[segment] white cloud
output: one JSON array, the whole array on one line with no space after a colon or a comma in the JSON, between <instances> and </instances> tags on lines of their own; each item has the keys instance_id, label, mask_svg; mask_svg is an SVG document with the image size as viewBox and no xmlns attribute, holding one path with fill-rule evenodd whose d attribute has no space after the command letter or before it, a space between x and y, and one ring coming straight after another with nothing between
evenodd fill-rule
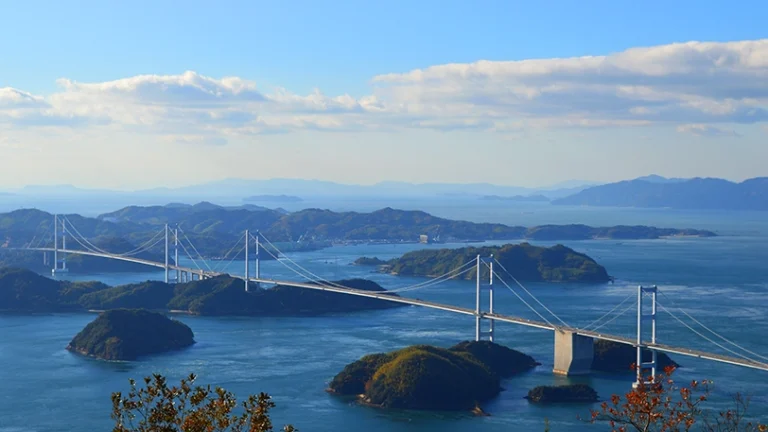
<instances>
[{"instance_id":1,"label":"white cloud","mask_svg":"<svg viewBox=\"0 0 768 432\"><path fill-rule=\"evenodd\" d=\"M352 131L409 128L440 130L472 129L512 134L527 128L619 127L667 124L681 131L703 135L724 134L718 124L768 122L768 40L720 43L692 42L634 49L602 56L513 61L481 61L464 64L447 64L401 73L390 73L373 77L372 94L357 99L348 95L330 96L317 90L303 97L281 88L271 94L263 93L253 81L237 77L212 78L190 71L177 75L142 75L104 82L82 83L65 78L58 81L61 90L45 97L10 88L0 89L0 122L29 127L42 125L75 126L105 125L164 136L218 137L225 139L240 135L284 133L299 130Z\"/></svg>"},{"instance_id":2,"label":"white cloud","mask_svg":"<svg viewBox=\"0 0 768 432\"><path fill-rule=\"evenodd\" d=\"M677 131L683 133L689 133L698 136L706 136L710 137L721 136L727 136L738 137L741 135L734 131L713 126L702 124L684 124L686 125L681 125L676 128Z\"/></svg>"}]
</instances>

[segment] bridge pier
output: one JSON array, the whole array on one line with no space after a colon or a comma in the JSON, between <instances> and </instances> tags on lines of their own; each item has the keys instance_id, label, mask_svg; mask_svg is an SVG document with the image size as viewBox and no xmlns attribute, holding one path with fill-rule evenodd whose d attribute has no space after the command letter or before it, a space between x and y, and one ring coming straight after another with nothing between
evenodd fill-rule
<instances>
[{"instance_id":1,"label":"bridge pier","mask_svg":"<svg viewBox=\"0 0 768 432\"><path fill-rule=\"evenodd\" d=\"M554 356L554 368L553 372L558 375L570 376L575 375L584 375L590 373L594 354L594 342L593 338L576 334L570 331L564 331L556 329L554 333L555 337Z\"/></svg>"}]
</instances>

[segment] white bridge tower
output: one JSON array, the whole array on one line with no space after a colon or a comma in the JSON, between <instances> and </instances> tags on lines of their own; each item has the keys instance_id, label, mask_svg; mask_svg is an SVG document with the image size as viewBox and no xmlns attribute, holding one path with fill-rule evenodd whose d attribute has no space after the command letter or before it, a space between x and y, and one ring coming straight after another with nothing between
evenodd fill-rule
<instances>
[{"instance_id":1,"label":"white bridge tower","mask_svg":"<svg viewBox=\"0 0 768 432\"><path fill-rule=\"evenodd\" d=\"M494 342L494 336L495 324L494 320L488 320L489 324L489 331L482 331L482 324L483 312L481 311L482 293L482 276L483 265L487 266L489 270L489 282L488 286L489 296L489 308L488 313L494 314L494 297L493 274L493 265L494 259L492 254L490 257L483 258L479 255L476 256L476 300L475 319L476 323L475 334L475 340L478 341L482 340L484 336L487 336L488 340Z\"/></svg>"},{"instance_id":2,"label":"white bridge tower","mask_svg":"<svg viewBox=\"0 0 768 432\"><path fill-rule=\"evenodd\" d=\"M66 242L66 236L67 232L65 223L66 219L61 219L61 235L59 235L59 220L58 215L54 215L54 256L52 273L53 275L65 273L68 273L66 262L66 252L59 253L59 237L61 237L61 249L66 250L67 247Z\"/></svg>"},{"instance_id":3,"label":"white bridge tower","mask_svg":"<svg viewBox=\"0 0 768 432\"><path fill-rule=\"evenodd\" d=\"M657 343L657 298L658 290L656 285L648 287L638 286L637 313L636 370L636 381L632 386L636 388L642 381L646 384L652 383L656 379L657 371L657 354L656 350L651 349L651 362L643 362L643 350L647 345L649 341L644 340L644 335L648 322L650 322L650 344L653 345ZM650 308L646 307L646 297L650 296L651 300Z\"/></svg>"}]
</instances>

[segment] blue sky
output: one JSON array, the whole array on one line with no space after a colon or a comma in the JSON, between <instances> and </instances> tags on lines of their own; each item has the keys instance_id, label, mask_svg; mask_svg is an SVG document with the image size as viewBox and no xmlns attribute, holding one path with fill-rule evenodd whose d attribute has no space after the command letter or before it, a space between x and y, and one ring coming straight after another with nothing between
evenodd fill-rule
<instances>
[{"instance_id":1,"label":"blue sky","mask_svg":"<svg viewBox=\"0 0 768 432\"><path fill-rule=\"evenodd\" d=\"M123 188L183 184L226 177L303 177L362 183L384 180L486 182L532 186L576 178L604 181L657 172L666 175L744 177L768 174L754 159L767 160L764 87L757 78L768 71L763 43L768 7L764 2L484 1L403 1L367 2L339 1L226 2L2 1L4 16L0 32L0 156L16 164L0 176L0 184L43 183L107 184ZM606 74L606 67L575 60L565 67L570 76L564 80L558 61L583 56L618 56L606 63L632 73ZM135 156L137 152L212 167L203 174L173 168ZM668 52L666 45L692 41L722 43ZM138 178L116 160L141 161L147 173ZM233 165L242 160L262 160L261 169L232 171ZM547 62L532 76L525 65L504 63L535 59ZM82 171L94 163L104 167L107 180ZM60 167L56 159L73 157L75 167ZM32 162L46 168L43 174L28 175ZM463 170L466 160L491 169ZM638 56L631 49L640 47L656 49ZM512 171L506 162L527 162ZM387 149L407 154L383 155ZM514 101L496 96L513 93ZM325 170L314 162L327 159ZM469 74L462 65L477 65ZM206 90L205 102L195 91ZM416 69L429 73L407 75Z\"/></svg>"}]
</instances>

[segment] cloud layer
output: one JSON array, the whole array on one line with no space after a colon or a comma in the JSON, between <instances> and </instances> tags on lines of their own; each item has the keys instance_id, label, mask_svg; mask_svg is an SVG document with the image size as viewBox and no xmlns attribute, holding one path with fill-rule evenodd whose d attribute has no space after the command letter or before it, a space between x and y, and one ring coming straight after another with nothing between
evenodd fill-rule
<instances>
[{"instance_id":1,"label":"cloud layer","mask_svg":"<svg viewBox=\"0 0 768 432\"><path fill-rule=\"evenodd\" d=\"M464 64L447 64L401 73L382 74L372 78L372 94L357 99L348 95L328 96L319 91L303 96L281 89L268 94L259 90L254 82L236 77L210 78L191 71L178 75L143 75L100 83L82 83L69 79L58 80L60 90L50 95L35 95L13 88L0 88L0 122L16 127L45 126L98 126L123 128L166 136L178 142L224 144L229 137L308 130L358 131L415 128L444 130L471 129L508 133L527 128L638 126L667 123L679 131L702 135L735 135L717 124L756 123L768 121L768 39L725 43L691 42L628 50L605 56L498 62L486 61Z\"/></svg>"}]
</instances>

